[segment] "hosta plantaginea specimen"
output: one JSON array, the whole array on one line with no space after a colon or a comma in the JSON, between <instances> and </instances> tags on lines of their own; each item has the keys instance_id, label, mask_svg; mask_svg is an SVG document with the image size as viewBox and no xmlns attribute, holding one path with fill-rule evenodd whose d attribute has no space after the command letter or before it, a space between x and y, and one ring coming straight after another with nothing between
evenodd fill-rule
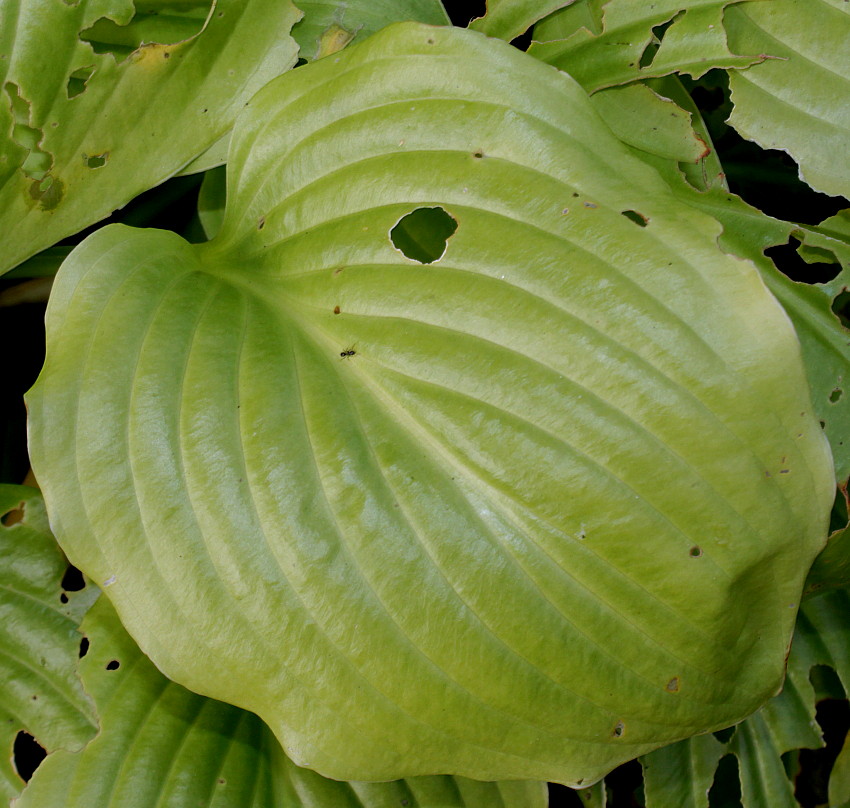
<instances>
[{"instance_id":1,"label":"hosta plantaginea specimen","mask_svg":"<svg viewBox=\"0 0 850 808\"><path fill-rule=\"evenodd\" d=\"M133 637L168 676L196 691L252 709L269 723L295 761L334 778L360 780L449 772L481 779L532 778L587 784L620 762L682 737L730 725L755 710L778 689L805 571L823 543L834 486L828 448L812 414L794 330L751 266L719 250L717 222L679 204L653 170L633 159L594 113L583 90L565 74L476 32L403 24L274 81L254 98L237 123L229 156L227 209L220 234L204 245L190 245L172 233L107 226L78 247L60 272L49 308L47 366L30 396L32 456L57 535L72 561L103 585ZM441 257L426 264L397 249L389 234L402 217L420 208L441 208L458 224Z\"/></svg>"}]
</instances>

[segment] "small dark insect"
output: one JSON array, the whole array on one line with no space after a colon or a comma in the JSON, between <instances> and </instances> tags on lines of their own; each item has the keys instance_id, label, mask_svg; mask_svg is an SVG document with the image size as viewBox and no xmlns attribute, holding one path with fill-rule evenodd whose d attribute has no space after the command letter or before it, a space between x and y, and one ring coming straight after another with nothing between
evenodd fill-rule
<instances>
[{"instance_id":1,"label":"small dark insect","mask_svg":"<svg viewBox=\"0 0 850 808\"><path fill-rule=\"evenodd\" d=\"M355 355L356 351L353 346L341 352L340 353L340 358L344 359Z\"/></svg>"}]
</instances>

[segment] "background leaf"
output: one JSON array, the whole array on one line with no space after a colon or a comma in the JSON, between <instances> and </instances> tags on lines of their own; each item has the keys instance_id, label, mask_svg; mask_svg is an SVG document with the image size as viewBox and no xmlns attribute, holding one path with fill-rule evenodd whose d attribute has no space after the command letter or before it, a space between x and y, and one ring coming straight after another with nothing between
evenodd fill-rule
<instances>
[{"instance_id":1,"label":"background leaf","mask_svg":"<svg viewBox=\"0 0 850 808\"><path fill-rule=\"evenodd\" d=\"M61 582L68 566L49 531L43 505L37 490L22 486L0 485L0 556L3 560L3 586L0 590L0 677L3 683L3 697L0 711L0 795L7 801L19 792L24 784L12 765L12 750L16 735L23 730L36 738L40 745L48 750L80 748L94 733L97 725L93 709L76 676L74 669L80 645L77 629L80 608L62 591Z\"/></svg>"},{"instance_id":2,"label":"background leaf","mask_svg":"<svg viewBox=\"0 0 850 808\"><path fill-rule=\"evenodd\" d=\"M299 45L301 58L311 61L336 52L355 40L365 38L391 23L410 20L435 25L449 25L449 19L440 0L298 0L297 5L304 13L303 19L294 26L292 33Z\"/></svg>"},{"instance_id":3,"label":"background leaf","mask_svg":"<svg viewBox=\"0 0 850 808\"><path fill-rule=\"evenodd\" d=\"M743 68L762 60L758 50L729 49L723 16L727 7L736 4L736 0L663 0L651 3L605 2L601 0L579 0L566 8L553 14L534 28L534 40L528 53L569 73L589 92L648 78L664 76L677 72L699 77L713 67Z\"/></svg>"},{"instance_id":4,"label":"background leaf","mask_svg":"<svg viewBox=\"0 0 850 808\"><path fill-rule=\"evenodd\" d=\"M3 0L0 10L0 131L11 133L0 140L0 228L5 246L0 273L110 214L134 197L171 176L227 132L246 100L270 79L293 66L297 46L287 33L300 14L288 0L218 0L212 9L209 2L187 3L188 13L177 13L176 29L162 22L175 19L168 1L156 0L141 7L134 17L132 3ZM167 44L136 45L150 35L166 37Z\"/></svg>"},{"instance_id":5,"label":"background leaf","mask_svg":"<svg viewBox=\"0 0 850 808\"><path fill-rule=\"evenodd\" d=\"M768 3L745 3L730 7L726 20L731 47L740 52L762 52L774 57L747 70L730 72L730 85L734 107L729 122L746 138L754 140L766 149L781 149L789 152L799 164L801 175L812 187L832 195L850 196L850 168L835 156L850 153L850 106L840 100L846 98L850 87L850 50L846 44L850 35L850 7L842 0L820 0L804 3L793 0L772 0Z\"/></svg>"}]
</instances>

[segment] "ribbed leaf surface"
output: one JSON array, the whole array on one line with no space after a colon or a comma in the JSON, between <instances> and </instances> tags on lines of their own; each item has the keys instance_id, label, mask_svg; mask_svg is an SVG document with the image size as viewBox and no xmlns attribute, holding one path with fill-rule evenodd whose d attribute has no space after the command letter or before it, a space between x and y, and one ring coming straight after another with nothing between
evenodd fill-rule
<instances>
[{"instance_id":1,"label":"ribbed leaf surface","mask_svg":"<svg viewBox=\"0 0 850 808\"><path fill-rule=\"evenodd\" d=\"M194 0L176 5L168 0L151 0L134 16L130 0L1 0L0 5L0 193L0 232L4 238L0 274L28 257L112 213L135 196L167 179L226 133L246 100L267 81L288 69L295 61L297 47L287 33L300 14L288 0L216 0Z\"/></svg>"},{"instance_id":2,"label":"ribbed leaf surface","mask_svg":"<svg viewBox=\"0 0 850 808\"><path fill-rule=\"evenodd\" d=\"M503 44L470 31L400 25L272 83L254 98L235 131L228 168L228 202L221 233L207 245L191 246L173 234L114 226L99 231L76 250L61 270L50 306L47 365L30 398L32 455L60 540L72 559L103 585L130 631L164 672L190 688L256 711L270 724L295 761L340 779L389 779L431 772L582 783L657 745L742 719L777 690L805 571L824 541L834 483L827 445L812 413L793 329L751 266L719 251L717 223L677 203L664 182L614 138L572 79ZM457 223L442 256L427 264L405 257L389 238L400 219L420 208L445 210Z\"/></svg>"},{"instance_id":3,"label":"ribbed leaf surface","mask_svg":"<svg viewBox=\"0 0 850 808\"><path fill-rule=\"evenodd\" d=\"M3 584L0 590L0 701L0 795L7 801L18 793L24 783L12 766L12 751L15 737L20 730L28 732L47 750L80 748L94 733L97 725L92 707L75 673L80 639L69 598L64 596L59 585L68 566L49 531L43 504L36 490L22 486L0 485L0 517L16 514L14 522L0 524L0 557L3 563Z\"/></svg>"},{"instance_id":4,"label":"ribbed leaf surface","mask_svg":"<svg viewBox=\"0 0 850 808\"><path fill-rule=\"evenodd\" d=\"M83 683L94 699L101 725L100 735L80 751L53 753L43 762L15 806L21 808L151 808L157 806L179 808L382 808L546 808L545 783L481 783L449 777L429 777L389 783L348 783L326 780L308 769L300 769L285 757L273 735L255 714L194 694L166 679L141 652L124 630L109 602L102 598L87 615L82 628L90 642L88 654L79 666Z\"/></svg>"},{"instance_id":5,"label":"ribbed leaf surface","mask_svg":"<svg viewBox=\"0 0 850 808\"><path fill-rule=\"evenodd\" d=\"M774 57L747 70L730 72L730 86L734 107L729 121L741 134L767 148L786 150L799 164L802 177L817 190L833 195L850 196L850 167L840 156L850 152L850 49L850 4L841 0L773 0L767 3L744 3L731 7L726 16L732 49L766 53Z\"/></svg>"}]
</instances>

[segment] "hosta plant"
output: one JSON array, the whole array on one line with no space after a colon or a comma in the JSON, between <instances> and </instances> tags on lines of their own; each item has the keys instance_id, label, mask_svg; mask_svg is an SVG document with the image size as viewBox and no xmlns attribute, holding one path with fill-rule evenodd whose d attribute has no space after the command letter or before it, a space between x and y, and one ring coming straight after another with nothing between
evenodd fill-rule
<instances>
[{"instance_id":1,"label":"hosta plant","mask_svg":"<svg viewBox=\"0 0 850 808\"><path fill-rule=\"evenodd\" d=\"M84 0L70 12L47 0L23 8L6 0L3 14L24 19L40 4L63 18L52 35L70 54L50 78L36 80L27 59L48 46L8 32L11 124L4 156L8 197L9 266L75 232L171 174L205 171L193 224L184 233L112 222L13 269L23 277L63 258L47 305L45 366L27 398L30 458L61 553L103 593L92 610L60 608L62 710L44 744L52 753L19 799L23 806L81 804L338 805L352 793L364 804L542 806L545 781L586 788L623 762L645 755L645 805L706 804L717 764L729 752L740 760L741 798L757 807L760 777L774 799L796 804L780 755L818 742L809 673L818 664L844 671L822 629L842 624L845 546L847 332L838 320L850 232L840 198L824 223L772 218L730 192L699 93L729 84L733 124L744 136L791 151L810 185L831 195L850 194L850 180L824 153L850 145L844 112L799 89L816 80L845 98L850 8L822 1L807 12L822 34L814 54L801 39L796 1L496 3L467 30L451 26L438 2L274 5L286 30L245 55L263 3L104 8ZM764 250L794 237L805 260L836 267L828 284L803 287L777 272ZM30 529L61 566L33 494L13 489L6 510L27 500L8 541ZM163 101L114 120L91 117L96 98L142 105L135 83ZM816 597L805 616L781 697L792 633L804 595ZM67 645L81 619L87 652L76 670ZM37 657L23 631L7 644L10 657ZM180 739L172 766L143 750ZM233 80L196 85L206 62ZM531 29L528 53L505 41ZM731 735L712 736L771 702ZM156 136L166 114L172 114L174 138ZM49 605L55 569L38 592ZM604 786L580 793L604 805ZM800 112L777 117L775 99ZM130 157L149 134L157 146Z\"/></svg>"}]
</instances>

